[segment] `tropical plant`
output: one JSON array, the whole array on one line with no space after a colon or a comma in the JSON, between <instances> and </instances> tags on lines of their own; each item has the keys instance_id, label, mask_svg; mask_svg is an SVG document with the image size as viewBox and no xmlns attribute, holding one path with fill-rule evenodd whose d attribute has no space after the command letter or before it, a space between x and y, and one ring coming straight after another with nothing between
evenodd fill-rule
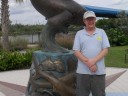
<instances>
[{"instance_id":1,"label":"tropical plant","mask_svg":"<svg viewBox=\"0 0 128 96\"><path fill-rule=\"evenodd\" d=\"M24 1L22 0L15 0L17 4L18 3L22 3Z\"/></svg>"},{"instance_id":2,"label":"tropical plant","mask_svg":"<svg viewBox=\"0 0 128 96\"><path fill-rule=\"evenodd\" d=\"M9 9L8 0L1 0L1 21L2 35L2 46L4 50L9 50L9 41L8 37L9 27Z\"/></svg>"},{"instance_id":3,"label":"tropical plant","mask_svg":"<svg viewBox=\"0 0 128 96\"><path fill-rule=\"evenodd\" d=\"M22 53L18 51L11 52L7 51L4 51L0 50L0 62L1 60L0 65L0 71L10 70L21 69L30 68L32 57L33 50L28 50L24 53Z\"/></svg>"},{"instance_id":4,"label":"tropical plant","mask_svg":"<svg viewBox=\"0 0 128 96\"><path fill-rule=\"evenodd\" d=\"M123 11L117 16L119 17L118 20L117 26L119 26L120 30L122 30L124 34L128 36L128 17L125 11Z\"/></svg>"},{"instance_id":5,"label":"tropical plant","mask_svg":"<svg viewBox=\"0 0 128 96\"><path fill-rule=\"evenodd\" d=\"M128 31L127 33L128 29L128 21L127 23L128 19L128 16L122 11L118 16L118 18L112 18L102 19L98 20L96 24L97 24L97 27L102 28L105 30L109 38L109 40L111 44L111 46L119 46L128 45Z\"/></svg>"},{"instance_id":6,"label":"tropical plant","mask_svg":"<svg viewBox=\"0 0 128 96\"><path fill-rule=\"evenodd\" d=\"M2 36L2 46L4 50L8 51L9 49L9 37L8 39L9 27L10 23L9 16L9 5L8 4L9 0L1 0L1 22ZM20 2L20 3L24 1L22 0L15 0L16 2Z\"/></svg>"}]
</instances>

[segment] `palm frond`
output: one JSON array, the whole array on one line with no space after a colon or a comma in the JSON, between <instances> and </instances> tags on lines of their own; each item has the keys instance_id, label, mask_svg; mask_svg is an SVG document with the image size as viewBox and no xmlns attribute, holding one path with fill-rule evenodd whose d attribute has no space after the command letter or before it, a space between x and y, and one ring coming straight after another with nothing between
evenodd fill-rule
<instances>
[{"instance_id":1,"label":"palm frond","mask_svg":"<svg viewBox=\"0 0 128 96\"><path fill-rule=\"evenodd\" d=\"M23 0L15 0L17 4L18 3L23 3L25 1Z\"/></svg>"}]
</instances>

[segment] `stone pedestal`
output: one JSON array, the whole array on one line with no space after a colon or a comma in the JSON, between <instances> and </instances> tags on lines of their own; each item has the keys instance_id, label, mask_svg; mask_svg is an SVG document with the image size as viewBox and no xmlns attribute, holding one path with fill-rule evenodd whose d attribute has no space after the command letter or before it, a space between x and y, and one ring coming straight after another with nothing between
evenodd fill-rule
<instances>
[{"instance_id":1,"label":"stone pedestal","mask_svg":"<svg viewBox=\"0 0 128 96\"><path fill-rule=\"evenodd\" d=\"M73 51L71 51L67 53L55 53L39 51L35 51L33 54L33 60L32 65L30 69L30 77L27 88L26 96L75 96L75 72L76 68L77 60L73 53Z\"/></svg>"}]
</instances>

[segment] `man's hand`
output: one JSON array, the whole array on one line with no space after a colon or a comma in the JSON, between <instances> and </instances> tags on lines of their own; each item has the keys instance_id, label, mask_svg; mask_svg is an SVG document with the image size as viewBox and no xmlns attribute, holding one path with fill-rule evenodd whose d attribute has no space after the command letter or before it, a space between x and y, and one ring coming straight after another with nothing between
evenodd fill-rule
<instances>
[{"instance_id":1,"label":"man's hand","mask_svg":"<svg viewBox=\"0 0 128 96\"><path fill-rule=\"evenodd\" d=\"M85 63L92 72L96 72L97 71L96 60L95 58L88 58L83 55L80 51L75 51L74 53L76 57L80 59L83 63Z\"/></svg>"},{"instance_id":2,"label":"man's hand","mask_svg":"<svg viewBox=\"0 0 128 96\"><path fill-rule=\"evenodd\" d=\"M98 71L97 70L96 60L93 58L89 59L88 59L86 63L90 70L90 71L94 72Z\"/></svg>"},{"instance_id":3,"label":"man's hand","mask_svg":"<svg viewBox=\"0 0 128 96\"><path fill-rule=\"evenodd\" d=\"M89 59L88 59L86 63L89 68L90 68L96 64L96 60L93 58Z\"/></svg>"},{"instance_id":4,"label":"man's hand","mask_svg":"<svg viewBox=\"0 0 128 96\"><path fill-rule=\"evenodd\" d=\"M96 64L94 65L88 69L90 69L90 71L95 72L97 71L97 65Z\"/></svg>"}]
</instances>

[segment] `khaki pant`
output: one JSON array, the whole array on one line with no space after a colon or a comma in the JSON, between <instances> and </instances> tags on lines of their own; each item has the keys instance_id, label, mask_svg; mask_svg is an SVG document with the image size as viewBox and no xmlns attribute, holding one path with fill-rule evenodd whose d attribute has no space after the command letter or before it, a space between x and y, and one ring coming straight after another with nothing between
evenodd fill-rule
<instances>
[{"instance_id":1,"label":"khaki pant","mask_svg":"<svg viewBox=\"0 0 128 96\"><path fill-rule=\"evenodd\" d=\"M76 92L76 96L89 96L90 93L92 93L92 96L105 96L105 75L95 75L81 74L77 74L77 78L75 79L77 79Z\"/></svg>"}]
</instances>

